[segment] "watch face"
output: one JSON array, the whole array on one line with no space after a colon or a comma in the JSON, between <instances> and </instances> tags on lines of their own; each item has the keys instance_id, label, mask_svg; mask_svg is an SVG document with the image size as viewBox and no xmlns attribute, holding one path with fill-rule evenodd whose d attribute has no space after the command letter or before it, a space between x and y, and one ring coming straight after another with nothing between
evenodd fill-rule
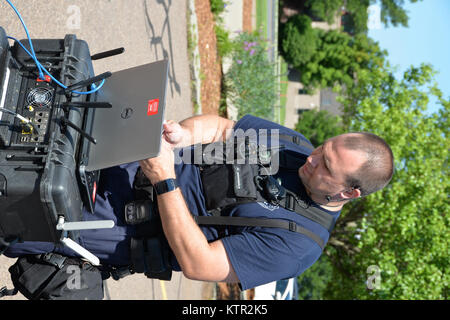
<instances>
[{"instance_id":1,"label":"watch face","mask_svg":"<svg viewBox=\"0 0 450 320\"><path fill-rule=\"evenodd\" d=\"M178 186L176 180L171 178L172 179L167 179L156 184L155 186L157 194L162 194L171 191L175 190Z\"/></svg>"},{"instance_id":2,"label":"watch face","mask_svg":"<svg viewBox=\"0 0 450 320\"><path fill-rule=\"evenodd\" d=\"M170 190L176 189L175 188L175 184L173 179L169 179L171 180L166 180L167 185L167 189Z\"/></svg>"}]
</instances>

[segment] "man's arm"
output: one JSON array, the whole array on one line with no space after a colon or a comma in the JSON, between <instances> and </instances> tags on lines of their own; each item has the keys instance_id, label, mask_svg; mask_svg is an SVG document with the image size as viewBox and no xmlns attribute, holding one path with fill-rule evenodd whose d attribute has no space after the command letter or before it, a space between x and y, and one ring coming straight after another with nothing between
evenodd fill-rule
<instances>
[{"instance_id":1,"label":"man's arm","mask_svg":"<svg viewBox=\"0 0 450 320\"><path fill-rule=\"evenodd\" d=\"M159 195L157 199L159 212L164 232L171 248L176 257L185 276L191 279L209 281L217 281L238 282L237 277L229 260L225 249L221 240L219 240L209 243L205 236L192 217L180 189L179 189ZM176 177L174 169L174 154L169 143L163 139L159 156L139 162L144 172L153 185L162 180Z\"/></svg>"},{"instance_id":2,"label":"man's arm","mask_svg":"<svg viewBox=\"0 0 450 320\"><path fill-rule=\"evenodd\" d=\"M183 147L199 143L204 144L218 141L225 140L231 135L231 129L234 127L235 121L213 115L201 115L188 118L178 123L171 120L167 121L164 125L164 135L166 140L174 147Z\"/></svg>"},{"instance_id":3,"label":"man's arm","mask_svg":"<svg viewBox=\"0 0 450 320\"><path fill-rule=\"evenodd\" d=\"M184 275L188 278L193 280L214 281L239 282L230 262L222 241L219 240L209 243L201 230L195 222L190 213L186 205L180 189L158 196L158 206L163 226L164 232L171 248L175 255Z\"/></svg>"}]
</instances>

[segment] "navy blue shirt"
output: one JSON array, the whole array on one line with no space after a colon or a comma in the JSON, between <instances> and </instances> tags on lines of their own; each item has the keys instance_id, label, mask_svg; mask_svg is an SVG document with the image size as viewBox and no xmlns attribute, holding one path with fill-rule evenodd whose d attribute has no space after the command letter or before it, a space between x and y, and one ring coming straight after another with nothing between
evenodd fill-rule
<instances>
[{"instance_id":1,"label":"navy blue shirt","mask_svg":"<svg viewBox=\"0 0 450 320\"><path fill-rule=\"evenodd\" d=\"M310 238L304 235L277 228L246 227L230 229L230 235L222 239L229 258L238 277L243 290L277 280L298 276L311 266L321 256L321 250L318 244ZM272 218L290 220L320 236L326 244L329 238L329 232L319 224L296 213L283 208L265 203L250 203L237 206L231 211L229 215L244 217L253 217ZM235 129L246 130L250 128L263 129L278 129L280 134L294 135L306 141L304 136L293 130L281 126L275 123L248 115L236 122ZM293 191L299 190L301 186L301 181L296 170L290 171L281 167L275 176L281 179L281 184ZM298 150L305 155L305 159L311 153L310 149L298 146L290 142L280 141L286 148ZM312 204L333 216L335 221L341 212L331 212Z\"/></svg>"},{"instance_id":2,"label":"navy blue shirt","mask_svg":"<svg viewBox=\"0 0 450 320\"><path fill-rule=\"evenodd\" d=\"M313 264L321 254L320 246L307 236L283 229L254 227L227 227L221 235L221 239L243 290L276 280L298 276ZM125 224L123 214L124 204L133 200L132 183L139 164L136 162L102 170L96 200L95 215L83 210L83 220L114 220L115 226L111 229L85 230L80 232L80 244L99 258L103 264L126 265L130 263L129 243L135 232L134 227ZM262 202L240 204L228 212L229 216L274 218L294 221L299 225L319 235L327 243L329 236L328 231L319 224L288 210ZM177 180L189 210L194 215L209 215L205 207L205 201L198 166L178 161L175 166ZM54 251L70 255L75 255L70 249L50 243L34 242L25 242L13 246L6 251L6 256L15 257L25 254L33 254ZM294 135L306 140L304 136L297 132L266 120L248 115L236 122L235 130L262 129L278 129L280 134ZM296 170L291 171L281 168L276 174L283 185L294 191L299 189L301 183ZM199 226L209 242L219 240L219 232L214 226ZM304 154L305 158L309 155L310 150L296 145L291 142L283 141L284 146L288 149L294 149ZM172 256L173 270L180 270L177 260ZM337 219L341 212L331 212L321 209ZM186 150L176 150L181 157Z\"/></svg>"}]
</instances>

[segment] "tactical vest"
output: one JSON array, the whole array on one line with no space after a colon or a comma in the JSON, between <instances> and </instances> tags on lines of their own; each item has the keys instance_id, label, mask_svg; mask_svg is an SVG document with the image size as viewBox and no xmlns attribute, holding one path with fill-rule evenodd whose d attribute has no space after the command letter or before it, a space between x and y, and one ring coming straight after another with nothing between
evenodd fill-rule
<instances>
[{"instance_id":1,"label":"tactical vest","mask_svg":"<svg viewBox=\"0 0 450 320\"><path fill-rule=\"evenodd\" d=\"M322 238L313 232L298 225L294 221L287 219L236 217L227 215L227 211L240 204L259 202L267 202L281 207L301 215L323 226L328 232L332 231L335 222L333 216L311 205L311 200L305 193L297 194L285 188L270 174L273 168L273 159L277 156L279 167L292 171L292 174L298 174L298 169L306 160L306 155L300 152L299 146L312 150L312 145L296 136L284 135L280 134L278 138L281 142L279 146L266 146L253 143L247 138L240 141L235 140L230 149L229 144L221 142L194 146L194 154L199 151L202 159L197 165L199 169L202 183L206 209L211 215L207 216L192 216L197 224L215 226L219 231L219 238L224 227L232 226L278 228L305 235L317 243L322 251L325 244ZM132 272L145 273L147 277L165 280L170 280L172 271L169 263L170 249L162 231L157 207L156 196L150 182L139 167L133 185L136 200L126 205L125 210L125 219L127 223L136 226L136 237L131 238L131 248ZM252 157L256 153L263 156ZM297 147L292 148L286 142Z\"/></svg>"},{"instance_id":2,"label":"tactical vest","mask_svg":"<svg viewBox=\"0 0 450 320\"><path fill-rule=\"evenodd\" d=\"M319 224L331 233L335 222L333 216L311 205L312 201L304 192L297 194L285 188L271 175L266 174L272 172L272 160L263 164L259 161L249 161L250 155L257 153L270 153L266 156L273 159L276 154L278 158L278 167L292 171L295 175L306 159L306 155L300 153L298 149L287 148L285 142L291 142L299 146L312 150L312 145L296 136L284 135L279 135L280 145L275 148L257 145L256 148L251 146L248 139L234 143L234 159L229 157L226 162L232 163L223 163L223 156L216 154L222 150L223 155L230 156L230 150L223 142L214 143L218 146L212 148L211 144L202 146L203 150L209 149L209 153L202 152L203 160L199 167L205 200L206 210L212 214L211 216L193 216L198 225L268 227L281 228L308 236L318 244L323 251L325 245L323 240L316 234L298 225L294 221L274 218L252 218L227 216L226 212L237 205L254 202L267 202L297 213ZM222 163L211 163L214 158L222 161ZM258 156L253 158L258 160Z\"/></svg>"}]
</instances>

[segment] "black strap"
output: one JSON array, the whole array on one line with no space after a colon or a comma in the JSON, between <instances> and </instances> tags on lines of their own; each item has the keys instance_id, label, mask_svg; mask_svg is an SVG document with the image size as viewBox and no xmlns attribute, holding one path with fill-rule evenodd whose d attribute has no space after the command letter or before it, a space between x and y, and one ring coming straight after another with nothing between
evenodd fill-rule
<instances>
[{"instance_id":1,"label":"black strap","mask_svg":"<svg viewBox=\"0 0 450 320\"><path fill-rule=\"evenodd\" d=\"M49 252L51 253L40 254L36 256L36 258L41 260L58 268L58 269L62 269L63 268L65 263L68 258L65 256L55 253Z\"/></svg>"},{"instance_id":2,"label":"black strap","mask_svg":"<svg viewBox=\"0 0 450 320\"><path fill-rule=\"evenodd\" d=\"M9 246L15 244L17 241L18 243L19 238L16 237L12 238L6 238L0 237L0 255L1 255L7 250Z\"/></svg>"},{"instance_id":3,"label":"black strap","mask_svg":"<svg viewBox=\"0 0 450 320\"><path fill-rule=\"evenodd\" d=\"M5 296L13 296L17 294L18 293L18 289L17 288L11 289L7 289L7 287L2 287L0 290L0 298L4 297Z\"/></svg>"},{"instance_id":4,"label":"black strap","mask_svg":"<svg viewBox=\"0 0 450 320\"><path fill-rule=\"evenodd\" d=\"M313 221L321 225L331 233L334 227L335 222L333 216L316 207L311 206L304 201L300 198L293 195L293 193L289 192L284 199L279 202L278 205L288 210L292 211Z\"/></svg>"},{"instance_id":5,"label":"black strap","mask_svg":"<svg viewBox=\"0 0 450 320\"><path fill-rule=\"evenodd\" d=\"M276 228L280 228L284 229L301 234L305 235L312 239L320 246L322 251L324 247L324 241L318 236L314 233L302 227L298 226L295 222L291 221L284 220L278 219L256 218L239 217L221 216L193 216L196 223L200 225L216 225L239 226L262 227Z\"/></svg>"},{"instance_id":6,"label":"black strap","mask_svg":"<svg viewBox=\"0 0 450 320\"><path fill-rule=\"evenodd\" d=\"M288 192L286 198L280 201L279 205L291 211L293 211L321 225L326 228L330 233L334 227L335 222L333 216L329 214L318 208L311 206L304 201L298 196L294 196L294 192ZM303 165L305 160L291 154L287 152L281 152L279 155L280 167L287 168L296 168L296 170Z\"/></svg>"},{"instance_id":7,"label":"black strap","mask_svg":"<svg viewBox=\"0 0 450 320\"><path fill-rule=\"evenodd\" d=\"M141 167L138 167L138 169L135 175L133 186L135 193L135 195L136 199L140 199L141 200L145 199L149 199L153 201L155 199L154 192L154 188L150 181L145 175Z\"/></svg>"}]
</instances>

